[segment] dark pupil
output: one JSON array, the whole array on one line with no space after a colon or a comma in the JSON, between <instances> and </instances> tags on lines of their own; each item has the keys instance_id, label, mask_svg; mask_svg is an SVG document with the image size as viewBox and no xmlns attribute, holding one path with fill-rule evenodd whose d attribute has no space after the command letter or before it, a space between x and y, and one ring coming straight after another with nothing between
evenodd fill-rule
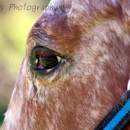
<instances>
[{"instance_id":1,"label":"dark pupil","mask_svg":"<svg viewBox=\"0 0 130 130\"><path fill-rule=\"evenodd\" d=\"M58 58L54 55L42 55L38 57L38 64L41 64L45 69L49 69L52 68L58 64Z\"/></svg>"}]
</instances>

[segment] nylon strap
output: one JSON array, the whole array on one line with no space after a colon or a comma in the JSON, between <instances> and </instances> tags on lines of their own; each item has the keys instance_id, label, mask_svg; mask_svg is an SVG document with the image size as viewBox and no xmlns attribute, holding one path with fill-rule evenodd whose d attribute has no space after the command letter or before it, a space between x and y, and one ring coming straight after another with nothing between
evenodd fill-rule
<instances>
[{"instance_id":1,"label":"nylon strap","mask_svg":"<svg viewBox=\"0 0 130 130\"><path fill-rule=\"evenodd\" d=\"M114 107L108 114L100 123L95 129L96 130L123 130L126 126L129 122L130 124L130 90L126 92L119 101Z\"/></svg>"}]
</instances>

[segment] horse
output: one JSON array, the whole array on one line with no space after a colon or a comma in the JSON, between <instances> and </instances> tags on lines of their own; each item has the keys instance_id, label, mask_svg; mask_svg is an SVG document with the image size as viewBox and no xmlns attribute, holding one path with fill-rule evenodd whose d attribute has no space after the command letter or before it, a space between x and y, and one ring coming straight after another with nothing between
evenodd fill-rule
<instances>
[{"instance_id":1,"label":"horse","mask_svg":"<svg viewBox=\"0 0 130 130\"><path fill-rule=\"evenodd\" d=\"M45 9L40 17L33 26L28 35L26 46L26 53L21 66L19 73L5 117L2 130L93 130L109 112L122 96L125 92L130 75L130 0L51 0L46 9ZM129 123L124 129L126 130L130 129Z\"/></svg>"}]
</instances>

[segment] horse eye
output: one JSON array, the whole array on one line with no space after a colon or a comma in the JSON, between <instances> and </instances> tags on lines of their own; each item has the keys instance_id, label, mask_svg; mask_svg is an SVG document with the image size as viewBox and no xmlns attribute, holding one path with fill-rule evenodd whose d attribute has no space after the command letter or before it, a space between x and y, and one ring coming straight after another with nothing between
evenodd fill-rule
<instances>
[{"instance_id":1,"label":"horse eye","mask_svg":"<svg viewBox=\"0 0 130 130\"><path fill-rule=\"evenodd\" d=\"M45 70L46 72L50 72L54 68L61 62L62 58L60 56L59 57L57 53L53 51L43 47L36 47L32 53L31 58L31 63L32 67L31 68L36 71L41 70Z\"/></svg>"},{"instance_id":2,"label":"horse eye","mask_svg":"<svg viewBox=\"0 0 130 130\"><path fill-rule=\"evenodd\" d=\"M47 54L40 54L36 55L36 68L39 69L50 69L58 65L61 59L59 56L53 55L49 53ZM37 53L41 53L43 52L39 52Z\"/></svg>"}]
</instances>

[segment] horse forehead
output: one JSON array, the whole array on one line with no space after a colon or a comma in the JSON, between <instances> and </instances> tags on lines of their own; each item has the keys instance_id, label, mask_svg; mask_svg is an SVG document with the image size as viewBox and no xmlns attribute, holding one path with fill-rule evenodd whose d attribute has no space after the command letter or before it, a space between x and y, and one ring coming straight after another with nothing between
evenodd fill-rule
<instances>
[{"instance_id":1,"label":"horse forehead","mask_svg":"<svg viewBox=\"0 0 130 130\"><path fill-rule=\"evenodd\" d=\"M34 39L35 42L38 38L38 37L42 39L41 42L43 46L54 49L56 48L56 51L61 52L59 51L63 52L67 50L69 54L69 55L74 53L71 52L77 52L80 50L75 49L78 45L78 44L82 44L81 39L82 33L86 43L89 39L88 36L89 32L98 18L101 19L99 18L106 17L103 15L106 15L111 12L112 15L115 15L115 9L113 12L113 8L116 8L115 3L116 0L107 0L110 2L95 0L85 0L81 1L77 0L71 0L73 1L66 0L60 1L62 0L52 0L45 11L43 13L34 25L30 32L27 44L31 44L30 39ZM110 5L110 3L112 5L112 9ZM102 12L97 12L100 10ZM96 5L98 6L100 7L96 7ZM35 38L32 37L35 36Z\"/></svg>"},{"instance_id":2,"label":"horse forehead","mask_svg":"<svg viewBox=\"0 0 130 130\"><path fill-rule=\"evenodd\" d=\"M78 30L79 29L84 27L84 24L88 24L90 22L94 22L95 20L95 18L102 17L103 17L109 13L113 15L114 14L115 16L115 8L117 9L118 7L117 0L100 1L101 0L81 0L83 1L75 0L62 0L64 1L58 0L52 0L48 6L44 11L40 17L37 21L34 27L36 27L36 25L38 25L47 32L51 35L52 33L55 34L55 32L60 33L63 31L64 33L62 34L65 34L69 32L71 33L72 30L76 31L76 26L78 26Z\"/></svg>"}]
</instances>

